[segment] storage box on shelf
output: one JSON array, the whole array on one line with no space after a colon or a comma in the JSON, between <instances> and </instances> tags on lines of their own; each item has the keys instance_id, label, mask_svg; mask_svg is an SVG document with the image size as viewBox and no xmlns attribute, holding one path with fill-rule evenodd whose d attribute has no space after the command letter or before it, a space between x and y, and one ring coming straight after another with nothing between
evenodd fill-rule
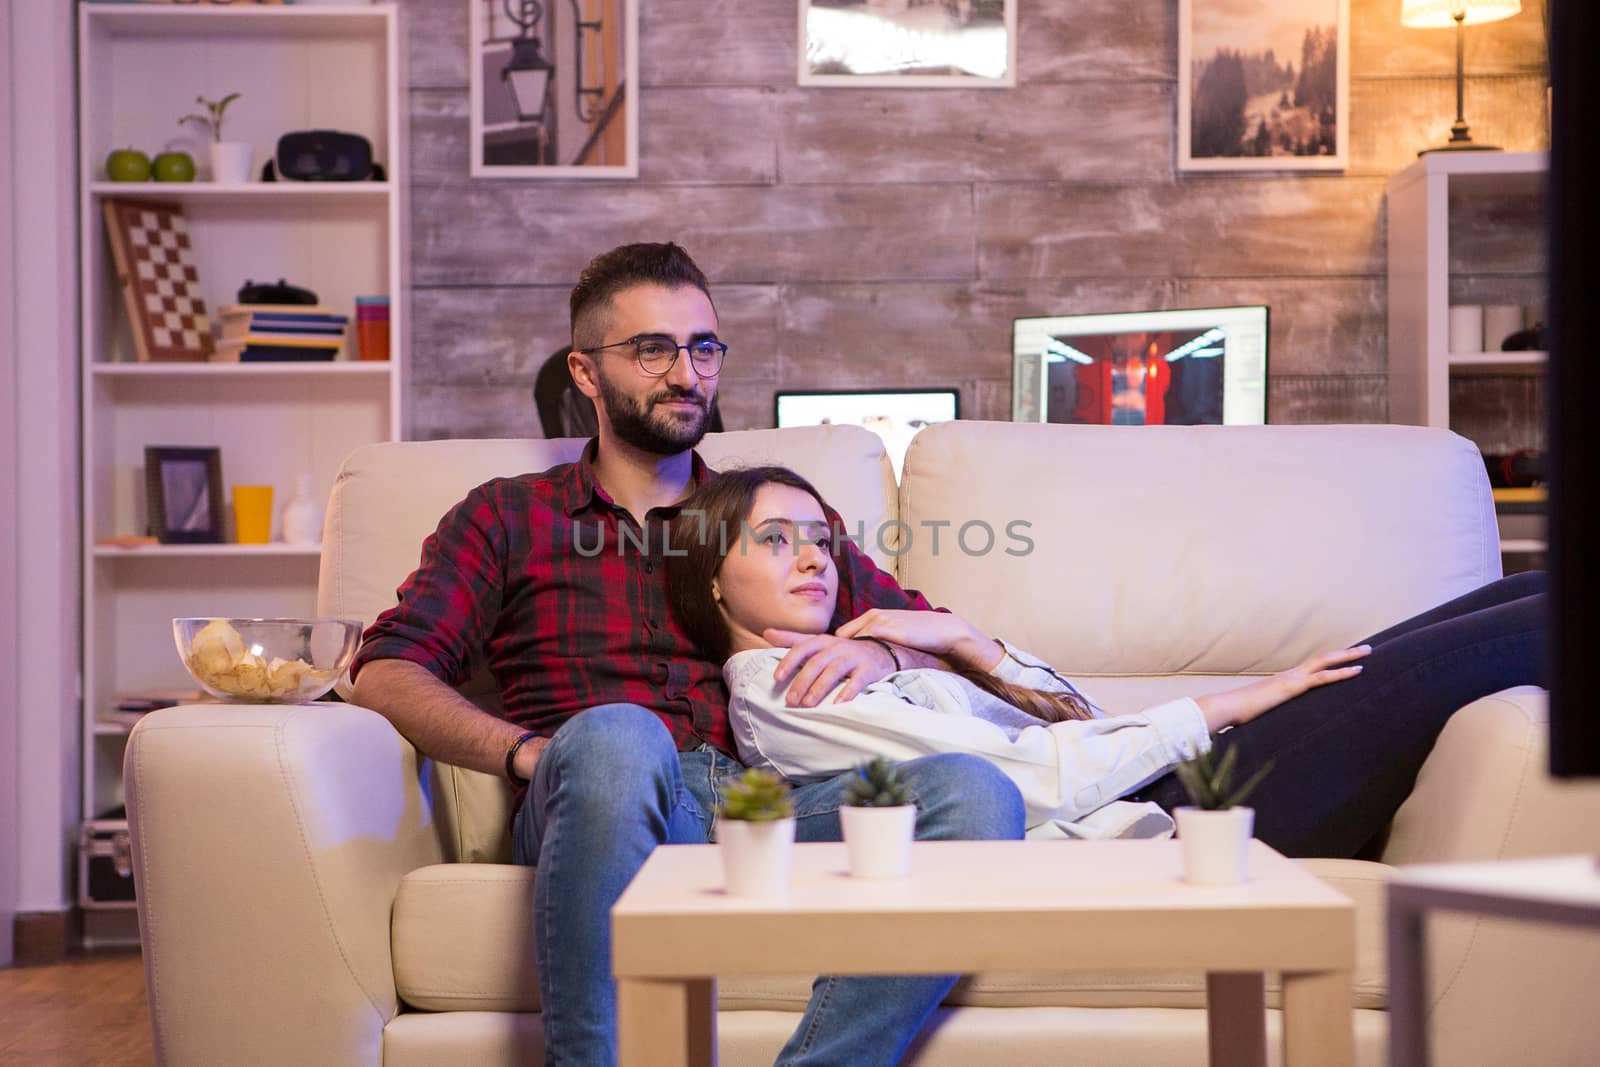
<instances>
[{"instance_id":1,"label":"storage box on shelf","mask_svg":"<svg viewBox=\"0 0 1600 1067\"><path fill-rule=\"evenodd\" d=\"M1430 153L1392 177L1388 184L1388 336L1391 422L1451 428L1474 440L1487 455L1542 448L1543 416L1538 410L1547 356L1543 351L1500 351L1502 337L1486 337L1483 351L1451 352L1449 321L1452 304L1543 306L1544 286L1543 203L1548 157L1544 152ZM1520 515L1514 531L1502 521L1502 547L1510 570L1538 563L1544 550L1542 516Z\"/></svg>"},{"instance_id":2,"label":"storage box on shelf","mask_svg":"<svg viewBox=\"0 0 1600 1067\"><path fill-rule=\"evenodd\" d=\"M178 616L306 616L314 612L319 548L300 544L108 546L104 540L147 532L142 452L147 444L220 447L224 483L273 485L275 513L290 497L299 473L310 473L315 495L326 497L341 459L356 446L403 437L406 350L405 145L401 119L402 51L395 7L84 5L79 8L79 93L84 557L84 820L114 812L122 802L120 771L126 724L105 721L118 693L176 687L188 680L173 648L170 620ZM182 205L204 300L212 320L245 283L287 279L354 321L357 296L390 296L390 360L359 362L353 329L337 361L318 363L139 363L104 224L104 203L116 196ZM176 120L195 109L195 97L241 93L226 114L226 138L252 144L257 175L283 132L333 128L367 136L388 180L341 183L277 182L222 186L207 181L205 145ZM202 166L197 182L112 182L104 169L109 152L127 145L153 154L169 148L187 149ZM86 880L80 900L90 904L91 884Z\"/></svg>"}]
</instances>

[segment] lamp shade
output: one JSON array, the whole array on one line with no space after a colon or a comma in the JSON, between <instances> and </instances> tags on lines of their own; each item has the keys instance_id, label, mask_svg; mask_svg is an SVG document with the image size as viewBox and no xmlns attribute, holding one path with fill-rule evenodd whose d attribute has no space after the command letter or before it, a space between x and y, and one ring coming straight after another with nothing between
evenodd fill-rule
<instances>
[{"instance_id":1,"label":"lamp shade","mask_svg":"<svg viewBox=\"0 0 1600 1067\"><path fill-rule=\"evenodd\" d=\"M1492 22L1508 18L1521 12L1521 0L1402 0L1401 24L1414 28L1448 28L1455 25L1455 15L1464 12L1464 25Z\"/></svg>"}]
</instances>

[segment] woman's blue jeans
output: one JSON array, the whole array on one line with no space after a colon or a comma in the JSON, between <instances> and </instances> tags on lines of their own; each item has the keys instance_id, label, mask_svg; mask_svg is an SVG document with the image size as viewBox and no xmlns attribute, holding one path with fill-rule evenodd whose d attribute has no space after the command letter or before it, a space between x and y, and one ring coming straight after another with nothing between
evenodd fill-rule
<instances>
[{"instance_id":1,"label":"woman's blue jeans","mask_svg":"<svg viewBox=\"0 0 1600 1067\"><path fill-rule=\"evenodd\" d=\"M707 747L678 753L666 728L650 710L625 703L587 709L562 727L542 753L512 834L516 862L537 867L534 914L546 1064L603 1067L616 1062L616 994L611 969L609 909L657 845L707 842L721 779L744 769L732 759ZM955 981L955 977L819 977L799 1027L780 1055L779 1064L866 1067L895 1064ZM943 753L900 765L918 806L917 839L1018 839L1024 834L1024 809L1018 789L990 763L971 755ZM798 841L839 841L840 778L794 788Z\"/></svg>"},{"instance_id":2,"label":"woman's blue jeans","mask_svg":"<svg viewBox=\"0 0 1600 1067\"><path fill-rule=\"evenodd\" d=\"M1355 643L1374 646L1359 676L1313 689L1216 738L1219 745L1239 749L1236 780L1242 782L1269 759L1274 767L1247 801L1255 810L1256 836L1289 856L1342 858L1370 854L1369 845L1379 843L1450 715L1472 701L1513 686L1543 683L1547 610L1544 573L1528 572L1499 580ZM1170 810L1189 801L1176 775L1168 774L1137 794Z\"/></svg>"}]
</instances>

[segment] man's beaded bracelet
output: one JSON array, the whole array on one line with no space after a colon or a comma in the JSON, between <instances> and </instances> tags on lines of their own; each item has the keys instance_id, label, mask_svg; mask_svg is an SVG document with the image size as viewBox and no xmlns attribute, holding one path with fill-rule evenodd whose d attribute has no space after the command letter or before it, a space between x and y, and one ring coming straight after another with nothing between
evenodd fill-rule
<instances>
[{"instance_id":1,"label":"man's beaded bracelet","mask_svg":"<svg viewBox=\"0 0 1600 1067\"><path fill-rule=\"evenodd\" d=\"M505 775L512 784L520 787L529 784L529 780L521 777L516 773L514 765L515 758L522 746L529 740L539 735L534 731L528 731L519 736L511 745L507 752L505 759Z\"/></svg>"}]
</instances>

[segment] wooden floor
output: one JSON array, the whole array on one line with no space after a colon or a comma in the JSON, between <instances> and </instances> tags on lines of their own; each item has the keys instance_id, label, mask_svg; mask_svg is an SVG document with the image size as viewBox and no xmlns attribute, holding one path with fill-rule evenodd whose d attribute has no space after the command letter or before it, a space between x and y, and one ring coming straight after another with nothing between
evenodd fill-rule
<instances>
[{"instance_id":1,"label":"wooden floor","mask_svg":"<svg viewBox=\"0 0 1600 1067\"><path fill-rule=\"evenodd\" d=\"M0 1067L150 1067L154 1063L142 961L137 951L96 953L49 966L0 969Z\"/></svg>"}]
</instances>

